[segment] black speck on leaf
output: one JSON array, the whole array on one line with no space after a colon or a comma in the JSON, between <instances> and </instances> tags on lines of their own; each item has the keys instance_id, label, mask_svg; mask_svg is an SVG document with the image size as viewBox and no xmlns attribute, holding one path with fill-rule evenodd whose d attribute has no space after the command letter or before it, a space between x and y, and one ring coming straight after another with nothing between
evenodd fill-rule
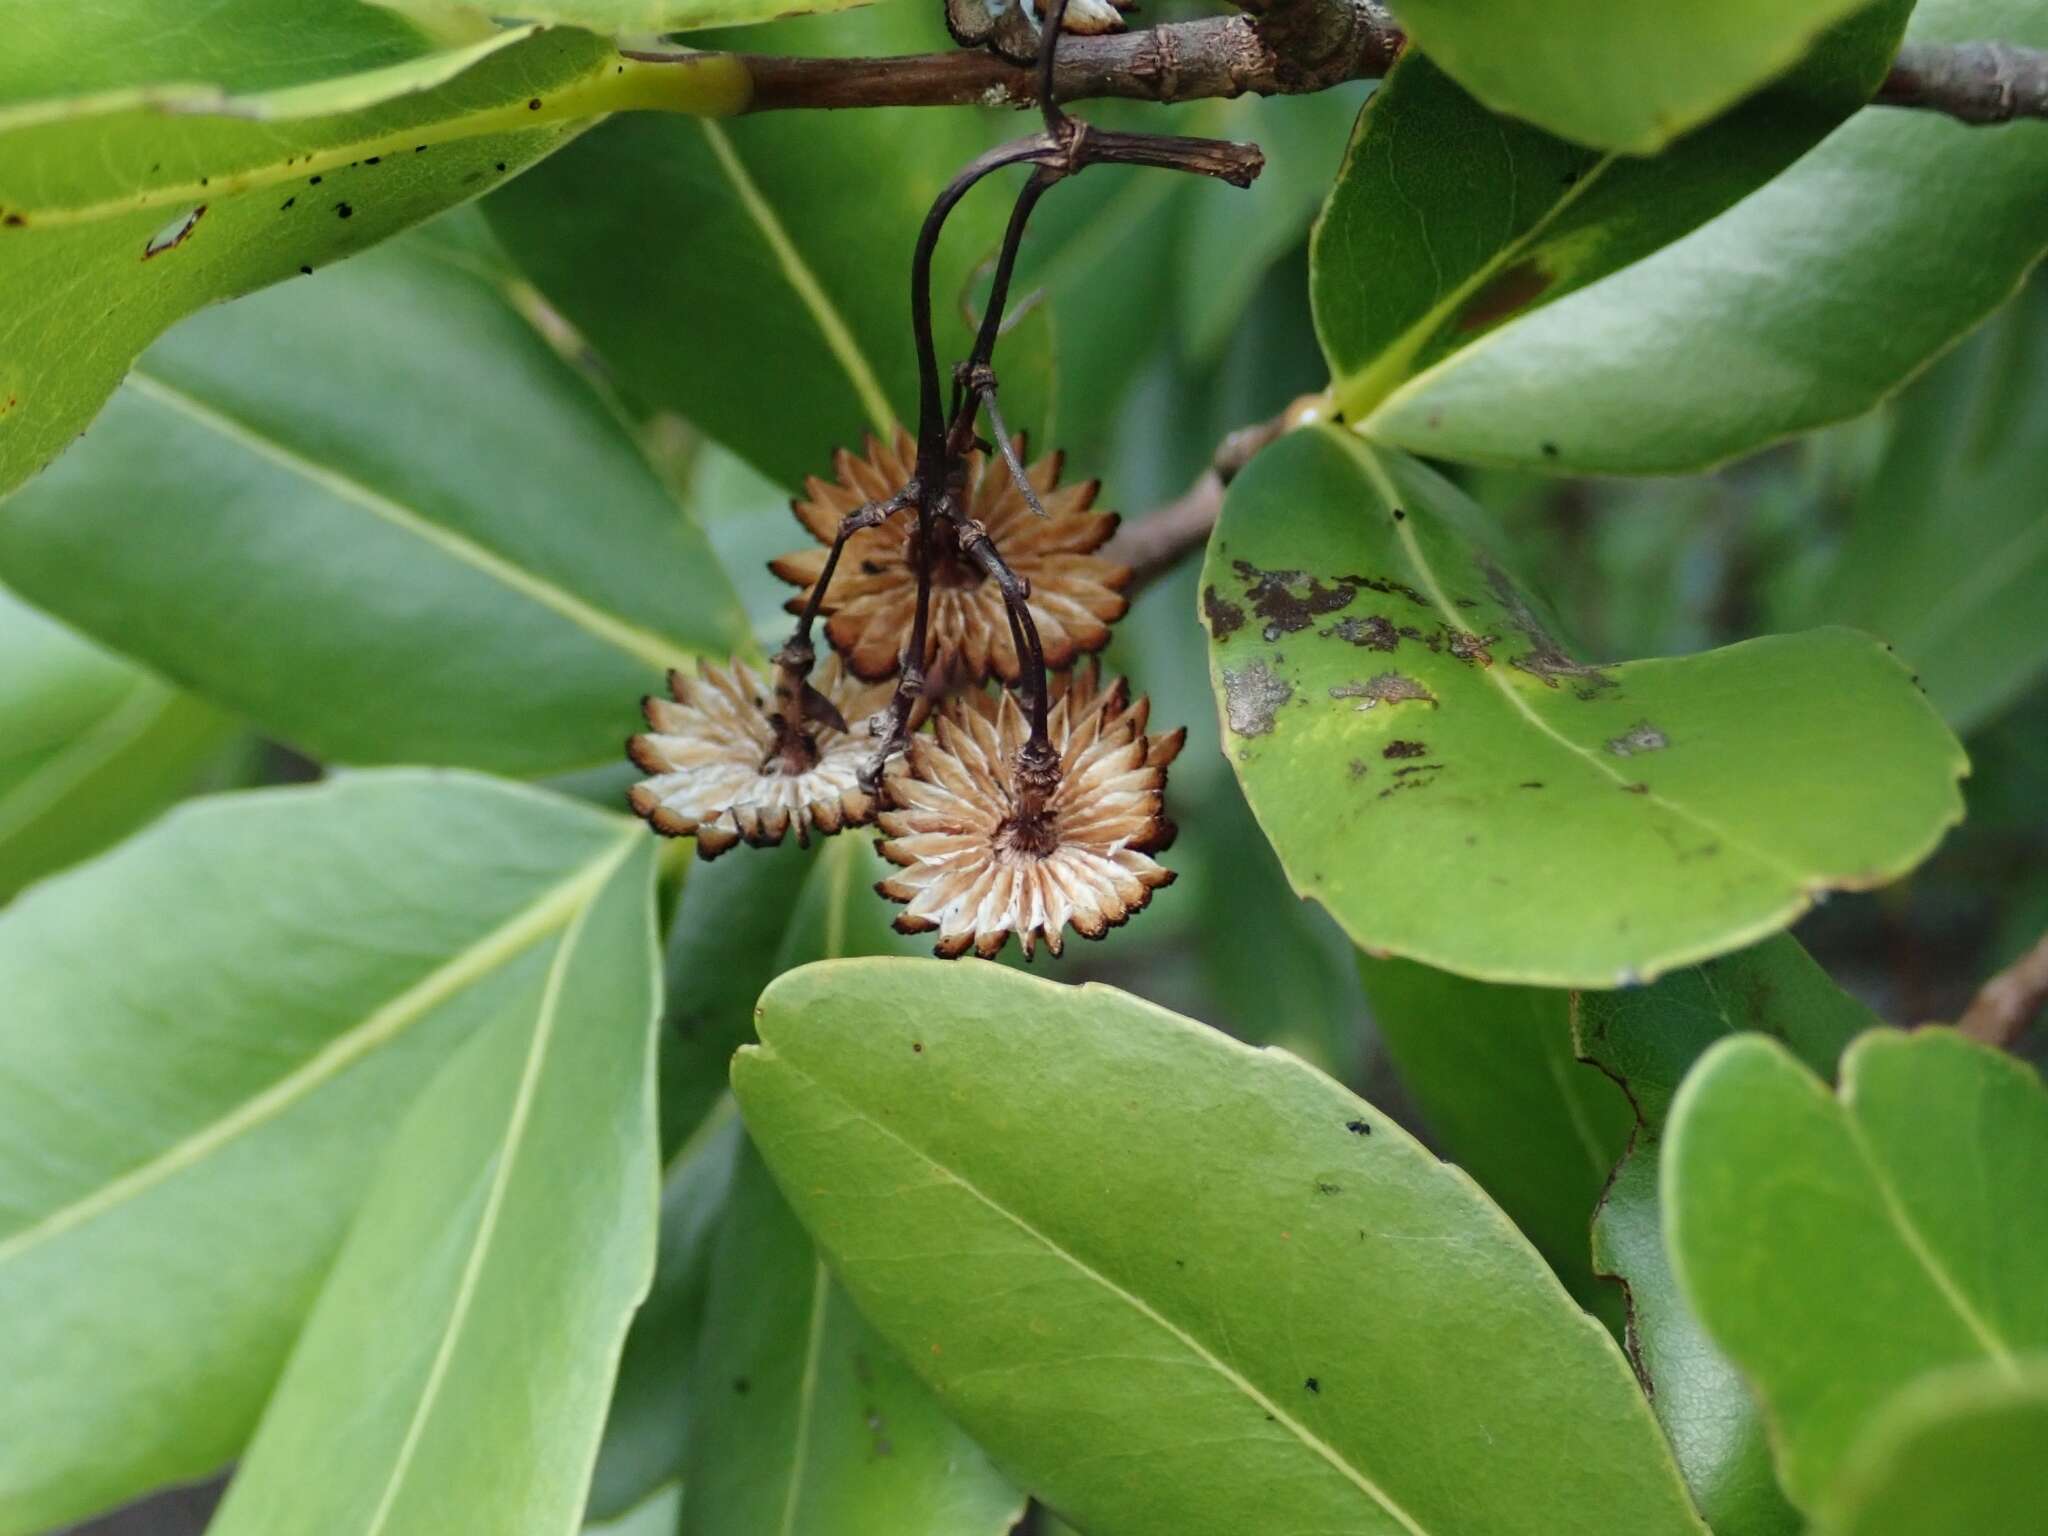
<instances>
[{"instance_id":1,"label":"black speck on leaf","mask_svg":"<svg viewBox=\"0 0 2048 1536\"><path fill-rule=\"evenodd\" d=\"M1320 1389L1319 1379L1315 1377L1308 1377L1304 1384L1307 1391L1313 1394L1320 1394Z\"/></svg>"},{"instance_id":2,"label":"black speck on leaf","mask_svg":"<svg viewBox=\"0 0 2048 1536\"><path fill-rule=\"evenodd\" d=\"M529 99L528 110L536 111L541 108L542 103L540 98Z\"/></svg>"},{"instance_id":3,"label":"black speck on leaf","mask_svg":"<svg viewBox=\"0 0 2048 1536\"><path fill-rule=\"evenodd\" d=\"M313 269L310 265L303 265L298 269L302 275L312 275Z\"/></svg>"},{"instance_id":4,"label":"black speck on leaf","mask_svg":"<svg viewBox=\"0 0 2048 1536\"><path fill-rule=\"evenodd\" d=\"M322 175L314 175L309 180L309 185L317 186L321 184L323 180Z\"/></svg>"},{"instance_id":5,"label":"black speck on leaf","mask_svg":"<svg viewBox=\"0 0 2048 1536\"><path fill-rule=\"evenodd\" d=\"M924 1044L920 1041L912 1041L912 1049L914 1053L922 1053L924 1049Z\"/></svg>"},{"instance_id":6,"label":"black speck on leaf","mask_svg":"<svg viewBox=\"0 0 2048 1536\"><path fill-rule=\"evenodd\" d=\"M336 205L336 210L338 217L345 220L351 217L354 210L350 204L343 202Z\"/></svg>"},{"instance_id":7,"label":"black speck on leaf","mask_svg":"<svg viewBox=\"0 0 2048 1536\"><path fill-rule=\"evenodd\" d=\"M1544 456L1550 458L1556 458L1560 451L1557 443L1546 441L1541 444L1541 451Z\"/></svg>"},{"instance_id":8,"label":"black speck on leaf","mask_svg":"<svg viewBox=\"0 0 2048 1536\"><path fill-rule=\"evenodd\" d=\"M1346 1130L1355 1135L1371 1135L1371 1129L1370 1124L1360 1119L1355 1119L1346 1123Z\"/></svg>"},{"instance_id":9,"label":"black speck on leaf","mask_svg":"<svg viewBox=\"0 0 2048 1536\"><path fill-rule=\"evenodd\" d=\"M745 1377L736 1377L732 1384L734 1394L743 1396L750 1391L750 1381Z\"/></svg>"},{"instance_id":10,"label":"black speck on leaf","mask_svg":"<svg viewBox=\"0 0 2048 1536\"><path fill-rule=\"evenodd\" d=\"M496 171L502 173L506 171L507 167L506 162L496 162L495 167Z\"/></svg>"}]
</instances>

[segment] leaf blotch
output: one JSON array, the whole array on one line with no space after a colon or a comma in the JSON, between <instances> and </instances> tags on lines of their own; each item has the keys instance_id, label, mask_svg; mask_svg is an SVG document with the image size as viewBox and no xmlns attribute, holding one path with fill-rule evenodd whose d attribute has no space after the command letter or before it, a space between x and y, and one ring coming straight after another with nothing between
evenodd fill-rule
<instances>
[{"instance_id":1,"label":"leaf blotch","mask_svg":"<svg viewBox=\"0 0 2048 1536\"><path fill-rule=\"evenodd\" d=\"M1379 705L1414 701L1437 707L1439 701L1431 692L1414 679L1393 671L1378 673L1365 682L1352 681L1333 685L1328 690L1331 698L1336 700L1353 699L1358 701L1354 707L1359 712L1367 712Z\"/></svg>"},{"instance_id":2,"label":"leaf blotch","mask_svg":"<svg viewBox=\"0 0 2048 1536\"><path fill-rule=\"evenodd\" d=\"M142 259L147 261L179 246L190 236L207 210L207 205L201 203L158 231L146 243Z\"/></svg>"},{"instance_id":3,"label":"leaf blotch","mask_svg":"<svg viewBox=\"0 0 2048 1536\"><path fill-rule=\"evenodd\" d=\"M1507 269L1480 291L1466 307L1459 318L1457 330L1468 333L1485 329L1527 307L1543 294L1552 283L1553 277L1533 261L1525 260Z\"/></svg>"},{"instance_id":4,"label":"leaf blotch","mask_svg":"<svg viewBox=\"0 0 2048 1536\"><path fill-rule=\"evenodd\" d=\"M1243 626L1246 620L1245 612L1239 605L1219 595L1215 586L1211 584L1205 588L1203 596L1204 612L1212 638L1222 643Z\"/></svg>"},{"instance_id":5,"label":"leaf blotch","mask_svg":"<svg viewBox=\"0 0 2048 1536\"><path fill-rule=\"evenodd\" d=\"M1257 736L1272 732L1276 711L1293 697L1293 686L1260 660L1238 669L1226 669L1223 674L1227 721L1232 732L1240 736Z\"/></svg>"},{"instance_id":6,"label":"leaf blotch","mask_svg":"<svg viewBox=\"0 0 2048 1536\"><path fill-rule=\"evenodd\" d=\"M1637 722L1621 735L1607 740L1604 745L1611 754L1622 757L1663 750L1670 745L1668 736L1646 719Z\"/></svg>"}]
</instances>

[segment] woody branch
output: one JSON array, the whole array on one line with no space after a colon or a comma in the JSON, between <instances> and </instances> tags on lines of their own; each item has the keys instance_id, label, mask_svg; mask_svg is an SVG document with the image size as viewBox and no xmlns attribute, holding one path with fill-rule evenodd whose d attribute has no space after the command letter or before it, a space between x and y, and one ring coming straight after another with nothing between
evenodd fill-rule
<instances>
[{"instance_id":1,"label":"woody branch","mask_svg":"<svg viewBox=\"0 0 2048 1536\"><path fill-rule=\"evenodd\" d=\"M1404 35L1377 0L1244 0L1244 14L1162 25L1115 35L1065 39L1055 65L1054 90L1060 101L1121 98L1168 102L1233 96L1300 94L1386 74L1405 44ZM749 111L964 105L1030 107L1040 100L1037 71L978 49L928 54L866 58L812 58L738 53L752 79ZM2048 52L1987 40L1946 45L1907 43L1874 99L1879 106L1935 112L1975 125L2048 117ZM686 61L695 55L641 53L635 57Z\"/></svg>"}]
</instances>

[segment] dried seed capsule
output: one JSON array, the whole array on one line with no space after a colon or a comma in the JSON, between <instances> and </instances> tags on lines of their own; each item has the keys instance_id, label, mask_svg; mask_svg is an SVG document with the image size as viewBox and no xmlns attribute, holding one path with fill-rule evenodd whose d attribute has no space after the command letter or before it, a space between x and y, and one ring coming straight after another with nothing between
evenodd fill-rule
<instances>
[{"instance_id":1,"label":"dried seed capsule","mask_svg":"<svg viewBox=\"0 0 2048 1536\"><path fill-rule=\"evenodd\" d=\"M1028 476L1048 515L1034 516L1000 458L973 451L967 456L961 524L981 524L1011 569L1026 582L1049 668L1062 669L1107 643L1110 624L1122 616L1130 570L1095 554L1117 528L1116 514L1091 511L1098 482L1059 486L1062 455L1050 454L1029 467ZM895 674L915 608L918 576L911 558L917 519L902 512L887 523L852 535L820 608L829 640L860 677L877 681ZM992 675L1014 683L1021 669L1000 592L942 524L935 531L942 544L934 568L926 673L949 684L979 682ZM808 530L828 547L848 513L896 494L911 477L916 449L908 433L899 432L892 446L868 437L864 458L842 449L835 457L835 482L812 477L793 509ZM803 589L787 606L799 613L825 562L825 547L779 556L770 566L779 577Z\"/></svg>"},{"instance_id":2,"label":"dried seed capsule","mask_svg":"<svg viewBox=\"0 0 2048 1536\"><path fill-rule=\"evenodd\" d=\"M773 688L743 661L723 667L701 662L695 679L679 671L669 674L673 701L650 696L642 705L651 731L630 738L627 755L649 776L628 793L633 809L666 836L695 836L699 857L713 859L743 838L756 845L779 844L793 824L800 843L807 846L811 829L828 835L873 819L875 798L861 789L856 776L874 750L863 724L888 705L891 689L853 680L831 656L810 691L781 678Z\"/></svg>"},{"instance_id":3,"label":"dried seed capsule","mask_svg":"<svg viewBox=\"0 0 2048 1536\"><path fill-rule=\"evenodd\" d=\"M1166 769L1184 742L1185 730L1147 735L1148 701L1129 702L1121 681L1101 689L1092 663L1076 671L1060 691L1048 718L1050 762L1030 762L1026 714L1008 692L974 691L951 698L936 714L934 731L911 739L909 772L888 782L880 851L901 870L876 886L881 894L907 905L894 924L903 933L937 932L936 953L951 959L970 949L992 958L1016 932L1029 958L1039 937L1058 955L1066 928L1096 939L1146 905L1152 892L1174 877L1150 855L1166 849L1175 830L1162 811Z\"/></svg>"}]
</instances>

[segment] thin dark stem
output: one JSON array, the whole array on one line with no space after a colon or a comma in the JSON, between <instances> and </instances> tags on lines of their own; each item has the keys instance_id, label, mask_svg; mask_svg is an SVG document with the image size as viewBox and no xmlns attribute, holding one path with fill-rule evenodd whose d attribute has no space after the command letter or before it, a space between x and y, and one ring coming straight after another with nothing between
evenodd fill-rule
<instances>
[{"instance_id":1,"label":"thin dark stem","mask_svg":"<svg viewBox=\"0 0 2048 1536\"><path fill-rule=\"evenodd\" d=\"M1056 138L1063 132L1067 119L1059 104L1055 67L1055 58L1069 0L1053 0L1053 9L1043 20L1043 33L1037 65L1039 102L1045 131ZM1016 0L1020 5L1029 4L1031 0Z\"/></svg>"},{"instance_id":2,"label":"thin dark stem","mask_svg":"<svg viewBox=\"0 0 2048 1536\"><path fill-rule=\"evenodd\" d=\"M800 614L794 633L794 644L809 648L811 630L821 606L826 591L848 540L856 533L879 525L899 511L912 504L916 497L916 484L914 480L885 501L868 503L842 519L818 579L813 585Z\"/></svg>"},{"instance_id":3,"label":"thin dark stem","mask_svg":"<svg viewBox=\"0 0 2048 1536\"><path fill-rule=\"evenodd\" d=\"M976 183L1005 166L1043 159L1059 147L1048 136L1040 134L995 147L968 164L940 194L925 218L913 254L911 288L912 320L918 356L920 383L917 479L928 486L942 485L946 419L940 393L941 383L932 323L931 266L938 241L949 213Z\"/></svg>"},{"instance_id":4,"label":"thin dark stem","mask_svg":"<svg viewBox=\"0 0 2048 1536\"><path fill-rule=\"evenodd\" d=\"M1026 225L1040 197L1064 175L1059 169L1041 164L1026 183L1014 206L992 277L990 294L968 364L969 369L990 363L999 334L1012 280Z\"/></svg>"}]
</instances>

